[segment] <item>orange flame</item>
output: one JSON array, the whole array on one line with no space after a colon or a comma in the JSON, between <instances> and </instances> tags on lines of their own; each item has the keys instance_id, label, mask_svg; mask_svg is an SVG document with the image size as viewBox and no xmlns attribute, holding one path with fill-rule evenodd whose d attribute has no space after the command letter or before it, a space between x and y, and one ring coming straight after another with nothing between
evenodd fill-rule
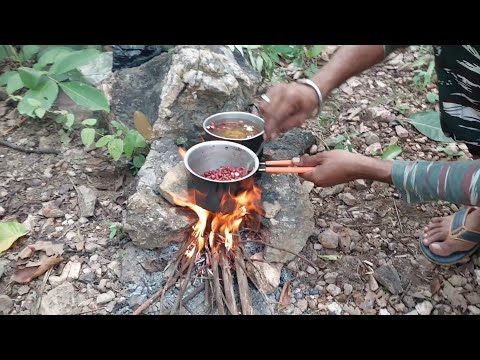
<instances>
[{"instance_id":1,"label":"orange flame","mask_svg":"<svg viewBox=\"0 0 480 360\"><path fill-rule=\"evenodd\" d=\"M208 240L207 244L210 249L216 249L219 245L223 243L226 250L230 250L235 246L234 237L239 231L242 224L249 219L256 219L264 212L260 206L261 200L261 189L254 185L252 180L252 185L250 189L246 190L235 196L228 194L223 195L220 206L222 211L217 213L213 213L201 207L195 203L195 199L201 194L193 190L186 199L178 196L174 196L174 201L177 205L189 208L195 212L198 218L197 222L193 226L192 236L196 241L196 245L188 248L185 255L191 257L196 248L197 253L201 251L206 245L206 238L208 235ZM233 203L233 211L228 211L232 205Z\"/></svg>"}]
</instances>

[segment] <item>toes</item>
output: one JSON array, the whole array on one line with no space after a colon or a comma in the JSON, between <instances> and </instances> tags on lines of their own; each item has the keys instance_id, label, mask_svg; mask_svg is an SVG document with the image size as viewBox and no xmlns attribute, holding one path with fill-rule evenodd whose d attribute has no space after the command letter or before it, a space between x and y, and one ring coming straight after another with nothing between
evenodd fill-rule
<instances>
[{"instance_id":1,"label":"toes","mask_svg":"<svg viewBox=\"0 0 480 360\"><path fill-rule=\"evenodd\" d=\"M433 234L427 236L427 243L424 242L425 245L429 245L436 242L444 242L447 236L447 234L443 232L437 232Z\"/></svg>"},{"instance_id":2,"label":"toes","mask_svg":"<svg viewBox=\"0 0 480 360\"><path fill-rule=\"evenodd\" d=\"M445 242L433 242L429 247L430 251L434 254L440 256L447 256L451 255L454 251L451 250L451 246L448 245L451 245Z\"/></svg>"}]
</instances>

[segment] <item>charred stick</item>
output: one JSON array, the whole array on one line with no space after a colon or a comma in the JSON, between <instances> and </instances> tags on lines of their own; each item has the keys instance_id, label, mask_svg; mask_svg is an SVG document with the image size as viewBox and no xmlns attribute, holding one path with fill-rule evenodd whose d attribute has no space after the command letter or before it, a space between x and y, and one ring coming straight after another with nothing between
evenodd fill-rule
<instances>
[{"instance_id":1,"label":"charred stick","mask_svg":"<svg viewBox=\"0 0 480 360\"><path fill-rule=\"evenodd\" d=\"M176 310L180 308L181 306L182 299L185 292L191 279L192 273L193 268L195 263L195 251L194 254L191 256L188 269L187 274L181 286L181 287L174 304L173 305L170 312L171 315L175 314Z\"/></svg>"},{"instance_id":2,"label":"charred stick","mask_svg":"<svg viewBox=\"0 0 480 360\"><path fill-rule=\"evenodd\" d=\"M251 299L249 287L248 280L247 276L243 269L245 268L245 264L243 258L243 254L238 247L235 251L235 265L238 285L239 287L240 298L242 309L242 315L254 315Z\"/></svg>"},{"instance_id":3,"label":"charred stick","mask_svg":"<svg viewBox=\"0 0 480 360\"><path fill-rule=\"evenodd\" d=\"M224 251L220 251L220 262L222 270L223 275L224 289L227 307L232 315L238 315L238 309L236 305L235 297L233 287L232 275L230 269L226 255Z\"/></svg>"},{"instance_id":4,"label":"charred stick","mask_svg":"<svg viewBox=\"0 0 480 360\"><path fill-rule=\"evenodd\" d=\"M218 269L219 261L219 257L218 252L214 250L213 254L212 255L212 267L213 275L214 291L217 308L220 315L225 315L224 306L222 298L222 291L219 278L219 273Z\"/></svg>"},{"instance_id":5,"label":"charred stick","mask_svg":"<svg viewBox=\"0 0 480 360\"><path fill-rule=\"evenodd\" d=\"M182 303L184 306L201 292L205 289L207 289L207 287L204 282L201 285L196 288L182 300Z\"/></svg>"}]
</instances>

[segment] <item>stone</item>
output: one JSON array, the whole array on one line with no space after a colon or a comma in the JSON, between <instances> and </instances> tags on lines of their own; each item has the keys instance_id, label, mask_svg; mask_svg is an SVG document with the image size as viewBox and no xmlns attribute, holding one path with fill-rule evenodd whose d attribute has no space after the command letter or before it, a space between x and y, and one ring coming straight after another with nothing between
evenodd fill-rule
<instances>
[{"instance_id":1,"label":"stone","mask_svg":"<svg viewBox=\"0 0 480 360\"><path fill-rule=\"evenodd\" d=\"M343 195L342 193L341 199L346 205L351 206L355 205L356 203L356 198L350 193L344 193Z\"/></svg>"},{"instance_id":2,"label":"stone","mask_svg":"<svg viewBox=\"0 0 480 360\"><path fill-rule=\"evenodd\" d=\"M8 262L6 260L0 259L0 280L5 272L5 268Z\"/></svg>"},{"instance_id":3,"label":"stone","mask_svg":"<svg viewBox=\"0 0 480 360\"><path fill-rule=\"evenodd\" d=\"M79 67L77 69L80 73L86 83L96 86L109 77L112 73L112 69L113 57L112 52L103 52L87 64Z\"/></svg>"},{"instance_id":4,"label":"stone","mask_svg":"<svg viewBox=\"0 0 480 360\"><path fill-rule=\"evenodd\" d=\"M382 285L390 292L395 295L399 294L399 293L403 292L403 287L399 276L396 269L390 265L383 265L375 270L374 275L377 281Z\"/></svg>"},{"instance_id":5,"label":"stone","mask_svg":"<svg viewBox=\"0 0 480 360\"><path fill-rule=\"evenodd\" d=\"M5 315L9 313L13 306L13 301L9 296L2 294L4 295L0 295L0 314L1 314Z\"/></svg>"},{"instance_id":6,"label":"stone","mask_svg":"<svg viewBox=\"0 0 480 360\"><path fill-rule=\"evenodd\" d=\"M72 284L67 281L51 290L43 296L40 307L39 313L42 315L65 315L72 314L75 308L75 290Z\"/></svg>"},{"instance_id":7,"label":"stone","mask_svg":"<svg viewBox=\"0 0 480 360\"><path fill-rule=\"evenodd\" d=\"M316 273L316 271L312 266L308 266L306 270L306 272L312 275Z\"/></svg>"},{"instance_id":8,"label":"stone","mask_svg":"<svg viewBox=\"0 0 480 360\"><path fill-rule=\"evenodd\" d=\"M467 309L468 303L467 305L467 300L465 298L461 293L461 288L459 287L453 287L449 281L445 282L444 281L444 286L442 290L441 291L444 297L449 301L451 306L455 309L458 308L464 311Z\"/></svg>"},{"instance_id":9,"label":"stone","mask_svg":"<svg viewBox=\"0 0 480 360\"><path fill-rule=\"evenodd\" d=\"M30 287L27 285L22 285L22 287L21 285L17 291L19 295L23 295L27 294L30 290Z\"/></svg>"},{"instance_id":10,"label":"stone","mask_svg":"<svg viewBox=\"0 0 480 360\"><path fill-rule=\"evenodd\" d=\"M296 306L302 313L306 311L308 307L308 303L307 300L303 299L301 299L296 302Z\"/></svg>"},{"instance_id":11,"label":"stone","mask_svg":"<svg viewBox=\"0 0 480 360\"><path fill-rule=\"evenodd\" d=\"M324 198L336 195L340 193L344 190L345 186L345 184L341 184L331 187L323 188L319 195L322 198Z\"/></svg>"},{"instance_id":12,"label":"stone","mask_svg":"<svg viewBox=\"0 0 480 360\"><path fill-rule=\"evenodd\" d=\"M183 162L180 162L165 174L161 183L159 187L159 192L170 204L175 205L174 196L178 196L181 197L187 195L188 187L188 172Z\"/></svg>"},{"instance_id":13,"label":"stone","mask_svg":"<svg viewBox=\"0 0 480 360\"><path fill-rule=\"evenodd\" d=\"M366 145L371 145L375 143L379 143L380 141L380 139L375 133L369 132L368 131L365 135L365 141Z\"/></svg>"},{"instance_id":14,"label":"stone","mask_svg":"<svg viewBox=\"0 0 480 360\"><path fill-rule=\"evenodd\" d=\"M336 272L332 272L330 273L326 273L324 276L324 281L328 284L335 284L336 282L337 276L338 278L338 273Z\"/></svg>"},{"instance_id":15,"label":"stone","mask_svg":"<svg viewBox=\"0 0 480 360\"><path fill-rule=\"evenodd\" d=\"M5 215L6 211L1 205L0 207L0 217L3 217Z\"/></svg>"},{"instance_id":16,"label":"stone","mask_svg":"<svg viewBox=\"0 0 480 360\"><path fill-rule=\"evenodd\" d=\"M338 247L339 241L339 235L332 230L330 229L326 229L325 231L321 233L319 237L319 241L324 248L329 249L335 249Z\"/></svg>"},{"instance_id":17,"label":"stone","mask_svg":"<svg viewBox=\"0 0 480 360\"><path fill-rule=\"evenodd\" d=\"M407 130L403 127L400 125L396 125L395 128L396 133L399 138L408 138L409 135Z\"/></svg>"},{"instance_id":18,"label":"stone","mask_svg":"<svg viewBox=\"0 0 480 360\"><path fill-rule=\"evenodd\" d=\"M428 301L423 301L423 302L416 305L415 308L419 315L430 315L433 309L433 305Z\"/></svg>"},{"instance_id":19,"label":"stone","mask_svg":"<svg viewBox=\"0 0 480 360\"><path fill-rule=\"evenodd\" d=\"M266 175L261 178L258 184L263 190L262 199L270 203L275 203L275 199L279 203L281 208L274 218L278 221L278 225L274 225L267 219L262 220L269 237L269 241L272 245L289 250L295 253L300 253L306 244L309 237L313 235L315 230L314 217L314 209L310 199L309 194L301 185L297 176L293 175L271 176ZM270 247L266 247L264 254L266 262L272 262L285 263L293 259L295 255Z\"/></svg>"},{"instance_id":20,"label":"stone","mask_svg":"<svg viewBox=\"0 0 480 360\"><path fill-rule=\"evenodd\" d=\"M115 297L115 296L114 292L110 290L106 293L100 294L98 295L96 301L97 305L102 305L108 303L114 299Z\"/></svg>"},{"instance_id":21,"label":"stone","mask_svg":"<svg viewBox=\"0 0 480 360\"><path fill-rule=\"evenodd\" d=\"M452 275L448 280L452 286L456 287L460 287L464 286L467 282L467 280L463 277L459 275Z\"/></svg>"},{"instance_id":22,"label":"stone","mask_svg":"<svg viewBox=\"0 0 480 360\"><path fill-rule=\"evenodd\" d=\"M262 253L256 253L251 258L253 265L251 263L247 263L247 267L246 268L250 276L255 279L261 288L266 294L270 294L274 292L280 284L280 280L282 264L276 264L263 261L264 259Z\"/></svg>"},{"instance_id":23,"label":"stone","mask_svg":"<svg viewBox=\"0 0 480 360\"><path fill-rule=\"evenodd\" d=\"M63 211L55 207L48 205L47 206L42 208L41 213L44 217L49 218L59 218L64 216L65 215Z\"/></svg>"},{"instance_id":24,"label":"stone","mask_svg":"<svg viewBox=\"0 0 480 360\"><path fill-rule=\"evenodd\" d=\"M315 143L316 139L314 135L309 131L300 128L296 128L288 131L278 138L265 144L264 150L265 160L291 159L304 153Z\"/></svg>"},{"instance_id":25,"label":"stone","mask_svg":"<svg viewBox=\"0 0 480 360\"><path fill-rule=\"evenodd\" d=\"M343 286L344 290L344 294L347 296L348 296L352 293L353 289L353 286L351 284L345 283Z\"/></svg>"},{"instance_id":26,"label":"stone","mask_svg":"<svg viewBox=\"0 0 480 360\"><path fill-rule=\"evenodd\" d=\"M379 286L373 274L370 274L368 283L369 285L370 291L376 292L374 291L378 290Z\"/></svg>"},{"instance_id":27,"label":"stone","mask_svg":"<svg viewBox=\"0 0 480 360\"><path fill-rule=\"evenodd\" d=\"M358 179L353 181L355 189L359 190L361 190L359 191L368 189L368 187L364 179Z\"/></svg>"},{"instance_id":28,"label":"stone","mask_svg":"<svg viewBox=\"0 0 480 360\"><path fill-rule=\"evenodd\" d=\"M309 151L311 155L312 155L316 154L318 150L318 146L315 144L313 144L310 149Z\"/></svg>"},{"instance_id":29,"label":"stone","mask_svg":"<svg viewBox=\"0 0 480 360\"><path fill-rule=\"evenodd\" d=\"M133 128L133 115L135 111L142 111L152 124L155 138L161 138L168 134L175 136L185 136L192 132L201 133L203 120L215 113L245 109L252 103L261 82L261 77L238 52L233 53L228 47L215 45L182 45L176 47L173 51L162 54L137 67L122 69L114 73L100 85L106 96L110 101L112 116Z\"/></svg>"},{"instance_id":30,"label":"stone","mask_svg":"<svg viewBox=\"0 0 480 360\"><path fill-rule=\"evenodd\" d=\"M78 203L80 211L80 216L86 218L94 216L95 203L97 198L95 189L83 185L77 186L78 196Z\"/></svg>"},{"instance_id":31,"label":"stone","mask_svg":"<svg viewBox=\"0 0 480 360\"><path fill-rule=\"evenodd\" d=\"M185 231L191 224L192 219L184 209L172 206L164 199L147 190L138 192L134 194L128 199L127 212L126 216L124 220L123 228L128 234L135 245L148 249L161 248L165 247L172 241L182 239L185 235Z\"/></svg>"},{"instance_id":32,"label":"stone","mask_svg":"<svg viewBox=\"0 0 480 360\"><path fill-rule=\"evenodd\" d=\"M378 314L381 315L391 315L387 309L380 309Z\"/></svg>"},{"instance_id":33,"label":"stone","mask_svg":"<svg viewBox=\"0 0 480 360\"><path fill-rule=\"evenodd\" d=\"M263 203L263 208L265 212L265 214L264 216L269 219L275 217L281 209L281 207L278 201L277 202L276 200L272 203L265 201Z\"/></svg>"},{"instance_id":34,"label":"stone","mask_svg":"<svg viewBox=\"0 0 480 360\"><path fill-rule=\"evenodd\" d=\"M373 156L380 155L382 152L382 147L380 143L379 142L369 145L365 150L365 154L369 156Z\"/></svg>"},{"instance_id":35,"label":"stone","mask_svg":"<svg viewBox=\"0 0 480 360\"><path fill-rule=\"evenodd\" d=\"M71 262L70 268L68 273L66 276L66 280L69 281L78 279L80 275L81 265L81 263L79 262Z\"/></svg>"},{"instance_id":36,"label":"stone","mask_svg":"<svg viewBox=\"0 0 480 360\"><path fill-rule=\"evenodd\" d=\"M465 295L465 297L469 303L469 304L474 305L480 304L480 294L475 292L473 292Z\"/></svg>"},{"instance_id":37,"label":"stone","mask_svg":"<svg viewBox=\"0 0 480 360\"><path fill-rule=\"evenodd\" d=\"M337 286L333 284L329 284L326 288L327 291L333 296L337 296L341 293L341 289Z\"/></svg>"},{"instance_id":38,"label":"stone","mask_svg":"<svg viewBox=\"0 0 480 360\"><path fill-rule=\"evenodd\" d=\"M480 308L479 308L475 306L472 305L468 306L468 309L472 315L480 315Z\"/></svg>"},{"instance_id":39,"label":"stone","mask_svg":"<svg viewBox=\"0 0 480 360\"><path fill-rule=\"evenodd\" d=\"M342 311L342 309L340 305L336 303L331 303L327 305L327 309L329 314L332 315L341 315Z\"/></svg>"}]
</instances>

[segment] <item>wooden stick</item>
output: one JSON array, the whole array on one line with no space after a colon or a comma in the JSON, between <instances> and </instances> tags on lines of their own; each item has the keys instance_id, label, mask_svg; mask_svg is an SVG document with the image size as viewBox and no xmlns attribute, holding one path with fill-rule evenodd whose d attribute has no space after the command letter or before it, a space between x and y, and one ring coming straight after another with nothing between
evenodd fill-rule
<instances>
[{"instance_id":1,"label":"wooden stick","mask_svg":"<svg viewBox=\"0 0 480 360\"><path fill-rule=\"evenodd\" d=\"M15 144L5 140L0 139L0 145L19 151L27 153L46 154L56 154L56 155L60 154L60 151L52 149L43 149L45 150L39 149L28 149Z\"/></svg>"},{"instance_id":2,"label":"wooden stick","mask_svg":"<svg viewBox=\"0 0 480 360\"><path fill-rule=\"evenodd\" d=\"M184 281L181 286L180 290L174 303L171 309L170 314L171 315L175 314L176 310L180 308L181 306L182 299L185 292L191 279L193 267L194 267L196 255L196 246L193 254L190 259L189 264L188 271Z\"/></svg>"},{"instance_id":3,"label":"wooden stick","mask_svg":"<svg viewBox=\"0 0 480 360\"><path fill-rule=\"evenodd\" d=\"M397 217L397 218L399 222L400 228L402 233L404 233L403 227L400 217L398 209L396 203L395 199L393 199L393 201Z\"/></svg>"},{"instance_id":4,"label":"wooden stick","mask_svg":"<svg viewBox=\"0 0 480 360\"><path fill-rule=\"evenodd\" d=\"M224 251L221 251L220 256L220 263L222 270L223 275L224 291L226 299L226 303L227 307L232 315L238 315L238 309L236 303L233 286L232 276L226 255Z\"/></svg>"},{"instance_id":5,"label":"wooden stick","mask_svg":"<svg viewBox=\"0 0 480 360\"><path fill-rule=\"evenodd\" d=\"M243 269L245 265L243 258L243 254L238 247L235 251L235 264L237 279L239 290L242 309L242 315L254 315L247 276Z\"/></svg>"},{"instance_id":6,"label":"wooden stick","mask_svg":"<svg viewBox=\"0 0 480 360\"><path fill-rule=\"evenodd\" d=\"M222 290L220 285L218 268L219 262L219 256L217 251L213 249L212 260L213 281L214 285L214 291L216 302L217 308L220 315L225 315L224 306L221 294L222 294Z\"/></svg>"},{"instance_id":7,"label":"wooden stick","mask_svg":"<svg viewBox=\"0 0 480 360\"><path fill-rule=\"evenodd\" d=\"M201 292L207 288L204 282L201 285L196 288L182 300L182 302L183 306L184 306Z\"/></svg>"}]
</instances>

